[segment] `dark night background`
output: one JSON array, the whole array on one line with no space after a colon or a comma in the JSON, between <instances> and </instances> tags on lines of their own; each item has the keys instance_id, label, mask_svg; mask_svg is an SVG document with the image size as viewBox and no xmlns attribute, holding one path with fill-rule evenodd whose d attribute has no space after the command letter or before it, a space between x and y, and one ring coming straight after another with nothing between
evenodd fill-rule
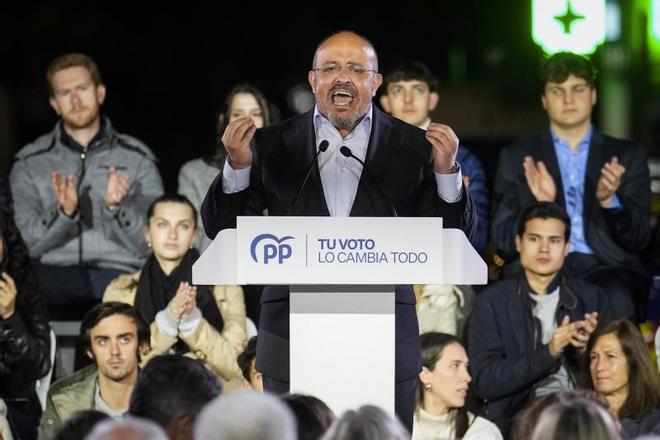
<instances>
[{"instance_id":1,"label":"dark night background","mask_svg":"<svg viewBox=\"0 0 660 440\"><path fill-rule=\"evenodd\" d=\"M235 83L249 81L261 88L287 118L294 113L287 107L286 92L292 84L305 81L315 47L322 38L339 29L354 29L371 39L379 52L381 72L402 59L418 59L428 64L444 85L438 110L433 118L453 125L459 137L481 157L491 181L499 148L512 140L536 132L545 122L538 100L538 88L535 77L542 53L530 38L530 2L526 0L496 1L465 0L461 1L415 1L398 4L351 2L307 3L301 9L273 2L266 5L247 3L227 7L222 4L179 3L169 6L163 3L32 3L12 7L0 6L0 149L1 172L8 172L13 154L23 145L51 129L57 118L48 105L43 71L55 56L68 51L88 52L97 62L109 92L103 110L118 130L135 136L147 143L157 155L167 190L175 190L178 168L185 161L203 154L212 143L214 126L213 112L221 106L224 96Z\"/></svg>"}]
</instances>

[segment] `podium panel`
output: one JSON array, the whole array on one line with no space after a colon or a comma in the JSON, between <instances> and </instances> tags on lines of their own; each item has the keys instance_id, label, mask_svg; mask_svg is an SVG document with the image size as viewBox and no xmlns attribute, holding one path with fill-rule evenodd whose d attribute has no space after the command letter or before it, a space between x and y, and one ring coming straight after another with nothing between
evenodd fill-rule
<instances>
[{"instance_id":1,"label":"podium panel","mask_svg":"<svg viewBox=\"0 0 660 440\"><path fill-rule=\"evenodd\" d=\"M292 286L290 296L290 392L314 395L324 401L336 414L369 403L394 413L394 367L395 363L393 346L395 338L394 286Z\"/></svg>"},{"instance_id":2,"label":"podium panel","mask_svg":"<svg viewBox=\"0 0 660 440\"><path fill-rule=\"evenodd\" d=\"M442 218L238 217L236 229L222 230L193 267L193 284L243 284L290 285L290 391L314 395L324 400L337 415L370 402L394 413L395 342L394 284L487 284L487 267L460 229L442 229Z\"/></svg>"}]
</instances>

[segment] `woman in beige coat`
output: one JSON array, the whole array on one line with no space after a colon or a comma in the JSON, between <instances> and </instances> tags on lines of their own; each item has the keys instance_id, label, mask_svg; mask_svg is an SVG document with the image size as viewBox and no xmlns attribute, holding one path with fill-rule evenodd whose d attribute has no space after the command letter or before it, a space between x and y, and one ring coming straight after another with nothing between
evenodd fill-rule
<instances>
[{"instance_id":1,"label":"woman in beige coat","mask_svg":"<svg viewBox=\"0 0 660 440\"><path fill-rule=\"evenodd\" d=\"M240 286L192 286L192 265L200 255L194 247L197 231L197 211L185 196L166 194L155 200L149 208L145 230L145 239L153 251L141 271L116 278L107 288L102 301L119 301L134 305L151 325L151 349L142 359L143 365L153 357L168 353L176 353L199 359L226 381L234 380L241 375L236 359L246 341L244 297Z\"/></svg>"}]
</instances>

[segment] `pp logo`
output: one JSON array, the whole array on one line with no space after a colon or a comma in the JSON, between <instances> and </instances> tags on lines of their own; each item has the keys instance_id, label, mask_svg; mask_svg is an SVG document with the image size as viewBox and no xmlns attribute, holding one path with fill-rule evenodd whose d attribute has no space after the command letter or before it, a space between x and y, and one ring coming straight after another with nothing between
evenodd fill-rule
<instances>
[{"instance_id":1,"label":"pp logo","mask_svg":"<svg viewBox=\"0 0 660 440\"><path fill-rule=\"evenodd\" d=\"M259 263L259 258L257 254L259 248L262 241L263 255L262 259L264 264L268 264L272 260L277 259L278 264L282 264L284 260L290 258L292 254L292 249L290 245L283 242L295 238L291 236L287 236L279 238L272 234L260 234L253 239L250 250L252 259L257 263Z\"/></svg>"}]
</instances>

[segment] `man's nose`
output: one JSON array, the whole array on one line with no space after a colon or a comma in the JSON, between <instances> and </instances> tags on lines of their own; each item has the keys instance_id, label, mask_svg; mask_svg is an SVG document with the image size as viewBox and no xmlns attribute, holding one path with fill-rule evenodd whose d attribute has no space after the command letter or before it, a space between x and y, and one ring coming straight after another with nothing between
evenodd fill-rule
<instances>
[{"instance_id":1,"label":"man's nose","mask_svg":"<svg viewBox=\"0 0 660 440\"><path fill-rule=\"evenodd\" d=\"M573 92L569 90L564 95L564 102L567 103L571 103L574 101L574 97Z\"/></svg>"}]
</instances>

